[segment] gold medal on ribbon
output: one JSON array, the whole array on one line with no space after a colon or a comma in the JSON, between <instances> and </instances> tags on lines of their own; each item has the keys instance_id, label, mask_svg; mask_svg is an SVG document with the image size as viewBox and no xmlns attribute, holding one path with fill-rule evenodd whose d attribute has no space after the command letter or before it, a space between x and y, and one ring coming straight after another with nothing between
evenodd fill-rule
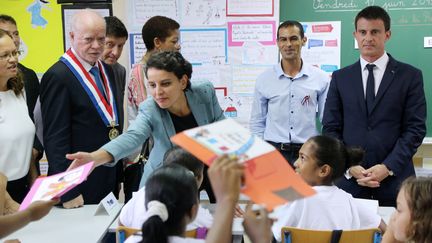
<instances>
[{"instance_id":1,"label":"gold medal on ribbon","mask_svg":"<svg viewBox=\"0 0 432 243\"><path fill-rule=\"evenodd\" d=\"M119 132L115 127L115 123L113 120L111 123L111 128L109 132L109 139L112 140L119 136Z\"/></svg>"}]
</instances>

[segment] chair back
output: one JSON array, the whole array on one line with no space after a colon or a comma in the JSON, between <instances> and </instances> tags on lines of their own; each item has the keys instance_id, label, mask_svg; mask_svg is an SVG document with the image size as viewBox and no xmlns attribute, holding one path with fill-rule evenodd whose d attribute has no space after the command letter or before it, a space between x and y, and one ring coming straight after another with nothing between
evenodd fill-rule
<instances>
[{"instance_id":1,"label":"chair back","mask_svg":"<svg viewBox=\"0 0 432 243\"><path fill-rule=\"evenodd\" d=\"M132 228L124 226L118 226L116 230L116 243L122 243L130 236L136 233L141 231L141 229ZM199 227L195 229L191 230L185 232L185 237L192 238L201 239L205 239L207 233L207 229Z\"/></svg>"},{"instance_id":2,"label":"chair back","mask_svg":"<svg viewBox=\"0 0 432 243\"><path fill-rule=\"evenodd\" d=\"M191 230L185 232L185 237L199 239L205 239L207 234L208 229L204 227L198 227L198 228Z\"/></svg>"},{"instance_id":3,"label":"chair back","mask_svg":"<svg viewBox=\"0 0 432 243\"><path fill-rule=\"evenodd\" d=\"M197 234L197 230L195 229L191 230L189 230L185 232L185 237L190 238L196 238Z\"/></svg>"},{"instance_id":4,"label":"chair back","mask_svg":"<svg viewBox=\"0 0 432 243\"><path fill-rule=\"evenodd\" d=\"M317 230L303 229L291 227L283 227L281 231L283 243L380 243L382 238L381 231L377 228L366 229L358 230L343 230L345 231L337 230L331 231Z\"/></svg>"},{"instance_id":5,"label":"chair back","mask_svg":"<svg viewBox=\"0 0 432 243\"><path fill-rule=\"evenodd\" d=\"M132 228L124 226L118 226L116 230L116 243L122 243L130 236L136 233L141 231L141 229Z\"/></svg>"}]
</instances>

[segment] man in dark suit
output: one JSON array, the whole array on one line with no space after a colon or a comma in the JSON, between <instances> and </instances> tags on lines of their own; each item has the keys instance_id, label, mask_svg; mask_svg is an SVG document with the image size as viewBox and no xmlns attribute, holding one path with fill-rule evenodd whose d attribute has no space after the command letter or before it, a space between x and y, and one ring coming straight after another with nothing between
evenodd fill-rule
<instances>
[{"instance_id":1,"label":"man in dark suit","mask_svg":"<svg viewBox=\"0 0 432 243\"><path fill-rule=\"evenodd\" d=\"M116 91L113 84L114 78L112 68L99 60L104 49L106 29L105 21L101 16L89 9L78 11L72 18L70 37L71 48L43 75L41 83L41 105L44 130L44 143L49 164L49 175L65 171L69 166L71 161L65 158L65 154L80 151L93 151L117 136L121 130L117 112ZM116 167L97 167L82 184L65 194L61 199L65 208L71 208L78 207L84 204L97 204L104 197L115 189L116 183Z\"/></svg>"},{"instance_id":2,"label":"man in dark suit","mask_svg":"<svg viewBox=\"0 0 432 243\"><path fill-rule=\"evenodd\" d=\"M125 67L118 62L128 37L128 33L126 27L121 21L121 20L114 16L108 16L104 17L106 24L106 33L105 46L104 51L100 59L112 67L114 74L115 81L113 81L117 91L117 98L120 103L118 104L119 114L120 120L123 120L123 103L124 93L126 81L126 71Z\"/></svg>"},{"instance_id":3,"label":"man in dark suit","mask_svg":"<svg viewBox=\"0 0 432 243\"><path fill-rule=\"evenodd\" d=\"M33 113L37 100L39 96L39 82L38 78L36 74L32 69L28 68L22 64L18 62L18 67L23 75L24 85L27 105L30 118L34 121ZM10 34L18 50L20 50L20 37L16 22L14 18L8 15L3 15L3 13L0 17L0 29L4 30ZM43 147L37 136L35 136L34 147L33 145L31 166L37 167L37 163L43 154ZM30 176L29 174L31 183L39 175L35 174Z\"/></svg>"},{"instance_id":4,"label":"man in dark suit","mask_svg":"<svg viewBox=\"0 0 432 243\"><path fill-rule=\"evenodd\" d=\"M412 159L426 132L426 104L421 71L407 64L397 61L385 51L385 42L391 37L390 24L390 18L387 12L380 7L370 6L360 11L356 17L354 36L357 40L360 52L360 60L353 64L333 73L327 98L323 120L323 134L334 136L344 141L347 146L360 146L366 151L363 163L349 167L345 176L337 182L337 186L347 191L355 197L377 199L381 205L395 205L398 188L401 182L406 178L415 174Z\"/></svg>"},{"instance_id":5,"label":"man in dark suit","mask_svg":"<svg viewBox=\"0 0 432 243\"><path fill-rule=\"evenodd\" d=\"M114 85L117 92L117 96L116 98L118 101L117 105L118 111L118 117L120 121L124 121L124 111L123 102L126 80L126 71L125 67L118 62L128 37L128 33L126 27L121 21L121 20L114 16L108 16L104 17L106 24L106 30L105 47L103 52L101 56L101 60L112 67L114 75L113 85ZM118 189L114 194L118 197L121 187L121 183L124 182L123 163L119 163L116 165L117 169L117 173ZM124 184L124 190L126 194L126 190L126 181Z\"/></svg>"}]
</instances>

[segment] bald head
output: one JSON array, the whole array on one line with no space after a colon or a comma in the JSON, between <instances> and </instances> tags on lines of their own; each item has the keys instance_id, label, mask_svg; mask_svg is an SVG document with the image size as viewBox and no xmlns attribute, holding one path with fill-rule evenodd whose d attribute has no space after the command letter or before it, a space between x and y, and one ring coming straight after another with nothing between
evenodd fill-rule
<instances>
[{"instance_id":1,"label":"bald head","mask_svg":"<svg viewBox=\"0 0 432 243\"><path fill-rule=\"evenodd\" d=\"M103 17L96 12L90 9L83 9L74 14L71 19L71 28L72 32L79 30L81 26L101 25L103 25L105 29L105 21Z\"/></svg>"},{"instance_id":2,"label":"bald head","mask_svg":"<svg viewBox=\"0 0 432 243\"><path fill-rule=\"evenodd\" d=\"M72 18L70 37L71 45L79 57L85 61L92 65L98 60L102 53L104 48L105 37L106 29L105 20L97 13L93 11L88 9L78 11Z\"/></svg>"}]
</instances>

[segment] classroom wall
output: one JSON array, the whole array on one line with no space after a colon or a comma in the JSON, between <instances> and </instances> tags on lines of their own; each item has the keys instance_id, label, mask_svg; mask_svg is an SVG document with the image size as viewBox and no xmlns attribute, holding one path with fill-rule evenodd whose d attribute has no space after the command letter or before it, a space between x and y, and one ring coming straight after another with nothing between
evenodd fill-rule
<instances>
[{"instance_id":1,"label":"classroom wall","mask_svg":"<svg viewBox=\"0 0 432 243\"><path fill-rule=\"evenodd\" d=\"M115 16L121 20L122 22L126 24L127 22L126 4L125 4L124 0L112 0L113 14ZM129 42L127 41L122 53L122 55L118 61L121 64L127 69L127 72L129 72L128 56L129 50Z\"/></svg>"}]
</instances>

